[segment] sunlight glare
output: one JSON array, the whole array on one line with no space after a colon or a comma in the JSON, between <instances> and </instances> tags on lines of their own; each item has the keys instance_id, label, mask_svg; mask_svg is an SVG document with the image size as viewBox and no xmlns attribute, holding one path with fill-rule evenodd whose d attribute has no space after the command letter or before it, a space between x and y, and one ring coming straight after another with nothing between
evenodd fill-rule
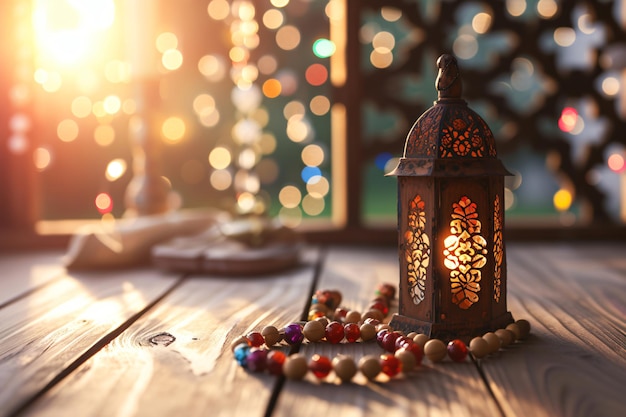
<instances>
[{"instance_id":1,"label":"sunlight glare","mask_svg":"<svg viewBox=\"0 0 626 417\"><path fill-rule=\"evenodd\" d=\"M41 58L56 64L67 65L75 64L84 59L90 52L98 50L94 47L95 35L111 27L115 18L115 4L113 0L35 0L32 18L38 52Z\"/></svg>"}]
</instances>

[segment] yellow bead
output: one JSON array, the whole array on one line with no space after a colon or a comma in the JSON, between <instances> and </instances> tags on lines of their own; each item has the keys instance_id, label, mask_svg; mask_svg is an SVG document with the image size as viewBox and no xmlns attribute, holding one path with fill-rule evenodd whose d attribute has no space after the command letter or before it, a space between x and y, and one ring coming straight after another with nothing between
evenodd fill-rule
<instances>
[{"instance_id":1,"label":"yellow bead","mask_svg":"<svg viewBox=\"0 0 626 417\"><path fill-rule=\"evenodd\" d=\"M403 348L396 350L394 356L399 359L402 364L402 371L406 373L414 370L417 365L417 361L415 355L411 352Z\"/></svg>"},{"instance_id":2,"label":"yellow bead","mask_svg":"<svg viewBox=\"0 0 626 417\"><path fill-rule=\"evenodd\" d=\"M501 347L505 348L511 344L514 340L514 336L512 332L509 330L503 329L499 329L495 331L496 336L500 338L501 342Z\"/></svg>"},{"instance_id":3,"label":"yellow bead","mask_svg":"<svg viewBox=\"0 0 626 417\"><path fill-rule=\"evenodd\" d=\"M314 320L315 321L319 322L323 325L324 329L330 322L330 321L327 317L323 316L325 317L319 317Z\"/></svg>"},{"instance_id":4,"label":"yellow bead","mask_svg":"<svg viewBox=\"0 0 626 417\"><path fill-rule=\"evenodd\" d=\"M530 328L530 324L527 320L521 319L515 322L520 330L520 339L523 340L527 338L530 333L531 327Z\"/></svg>"},{"instance_id":5,"label":"yellow bead","mask_svg":"<svg viewBox=\"0 0 626 417\"><path fill-rule=\"evenodd\" d=\"M325 328L321 322L317 321L309 321L304 325L303 332L304 336L311 342L317 342L323 339L325 335Z\"/></svg>"},{"instance_id":6,"label":"yellow bead","mask_svg":"<svg viewBox=\"0 0 626 417\"><path fill-rule=\"evenodd\" d=\"M489 354L495 353L496 352L500 349L501 345L501 340L496 334L492 332L489 332L482 336L488 344L489 348Z\"/></svg>"},{"instance_id":7,"label":"yellow bead","mask_svg":"<svg viewBox=\"0 0 626 417\"><path fill-rule=\"evenodd\" d=\"M418 334L413 337L413 341L417 344L423 349L426 343L430 338L425 334Z\"/></svg>"},{"instance_id":8,"label":"yellow bead","mask_svg":"<svg viewBox=\"0 0 626 417\"><path fill-rule=\"evenodd\" d=\"M300 354L294 354L286 358L283 367L283 373L287 379L296 380L301 380L306 374L308 370L308 366L306 358Z\"/></svg>"},{"instance_id":9,"label":"yellow bead","mask_svg":"<svg viewBox=\"0 0 626 417\"><path fill-rule=\"evenodd\" d=\"M345 318L344 321L346 323L359 323L361 320L361 315L358 311L354 311L352 310L347 313Z\"/></svg>"},{"instance_id":10,"label":"yellow bead","mask_svg":"<svg viewBox=\"0 0 626 417\"><path fill-rule=\"evenodd\" d=\"M447 351L446 345L441 340L437 339L432 339L425 343L424 348L424 354L430 361L434 363L442 361L446 357Z\"/></svg>"},{"instance_id":11,"label":"yellow bead","mask_svg":"<svg viewBox=\"0 0 626 417\"><path fill-rule=\"evenodd\" d=\"M358 367L360 371L367 379L372 380L376 378L381 371L381 365L379 360L377 356L369 355L362 357L359 363Z\"/></svg>"},{"instance_id":12,"label":"yellow bead","mask_svg":"<svg viewBox=\"0 0 626 417\"><path fill-rule=\"evenodd\" d=\"M477 359L481 359L489 353L489 344L484 338L480 337L476 337L471 340L469 345L469 349L473 356Z\"/></svg>"},{"instance_id":13,"label":"yellow bead","mask_svg":"<svg viewBox=\"0 0 626 417\"><path fill-rule=\"evenodd\" d=\"M265 342L268 347L274 345L280 341L282 337L281 336L278 330L275 326L266 326L262 329L261 333L265 340Z\"/></svg>"},{"instance_id":14,"label":"yellow bead","mask_svg":"<svg viewBox=\"0 0 626 417\"><path fill-rule=\"evenodd\" d=\"M333 368L337 376L342 382L346 382L350 381L357 371L356 365L354 361L350 356L341 355L334 358L332 362Z\"/></svg>"},{"instance_id":15,"label":"yellow bead","mask_svg":"<svg viewBox=\"0 0 626 417\"><path fill-rule=\"evenodd\" d=\"M386 329L386 330L393 331L389 325L381 323L376 326L376 331L379 332Z\"/></svg>"},{"instance_id":16,"label":"yellow bead","mask_svg":"<svg viewBox=\"0 0 626 417\"><path fill-rule=\"evenodd\" d=\"M363 341L367 341L372 339L376 337L376 327L369 323L365 323L360 326L361 338Z\"/></svg>"},{"instance_id":17,"label":"yellow bead","mask_svg":"<svg viewBox=\"0 0 626 417\"><path fill-rule=\"evenodd\" d=\"M362 317L363 320L367 320L365 319L370 318L380 321L381 321L385 318L383 314L380 310L372 309L364 313Z\"/></svg>"},{"instance_id":18,"label":"yellow bead","mask_svg":"<svg viewBox=\"0 0 626 417\"><path fill-rule=\"evenodd\" d=\"M510 331L512 332L514 336L514 340L512 341L519 340L520 340L521 336L521 331L519 327L516 323L512 323L508 325L507 325L505 329Z\"/></svg>"}]
</instances>

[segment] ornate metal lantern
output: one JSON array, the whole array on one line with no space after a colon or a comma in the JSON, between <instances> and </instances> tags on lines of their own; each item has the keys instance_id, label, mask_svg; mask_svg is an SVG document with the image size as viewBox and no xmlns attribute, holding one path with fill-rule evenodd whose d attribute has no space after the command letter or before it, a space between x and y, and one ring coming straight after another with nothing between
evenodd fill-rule
<instances>
[{"instance_id":1,"label":"ornate metal lantern","mask_svg":"<svg viewBox=\"0 0 626 417\"><path fill-rule=\"evenodd\" d=\"M438 100L415 123L407 135L403 156L394 170L389 175L398 176L398 229L400 269L399 310L390 323L392 328L425 333L433 337L448 339L457 337L466 338L505 326L514 320L506 307L506 260L503 236L504 218L504 176L510 175L497 156L493 134L483 119L461 99L462 85L456 59L450 55L442 55L437 62L439 73L435 84L438 91Z\"/></svg>"}]
</instances>

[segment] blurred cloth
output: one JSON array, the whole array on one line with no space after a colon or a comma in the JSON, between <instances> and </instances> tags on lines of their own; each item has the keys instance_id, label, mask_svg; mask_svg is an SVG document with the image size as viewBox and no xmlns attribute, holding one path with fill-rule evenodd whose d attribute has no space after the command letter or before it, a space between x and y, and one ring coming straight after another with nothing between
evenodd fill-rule
<instances>
[{"instance_id":1,"label":"blurred cloth","mask_svg":"<svg viewBox=\"0 0 626 417\"><path fill-rule=\"evenodd\" d=\"M151 261L151 251L154 245L177 237L197 234L218 223L230 221L230 215L224 212L204 210L202 211L179 211L158 215L142 216L134 218L124 218L113 221L104 221L100 223L87 225L76 232L71 239L64 260L64 264L68 270L77 270L126 268L146 264Z\"/></svg>"},{"instance_id":2,"label":"blurred cloth","mask_svg":"<svg viewBox=\"0 0 626 417\"><path fill-rule=\"evenodd\" d=\"M63 262L68 270L97 270L135 267L151 263L161 269L173 271L207 273L225 275L257 275L274 272L293 267L299 263L303 242L294 231L267 217L255 216L232 218L227 212L211 211L183 211L111 221L85 226L72 237Z\"/></svg>"}]
</instances>

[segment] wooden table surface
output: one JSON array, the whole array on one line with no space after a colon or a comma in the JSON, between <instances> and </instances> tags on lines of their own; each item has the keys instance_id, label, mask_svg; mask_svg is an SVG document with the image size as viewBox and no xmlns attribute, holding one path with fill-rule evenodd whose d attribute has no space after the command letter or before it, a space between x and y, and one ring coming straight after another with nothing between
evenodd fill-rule
<instances>
[{"instance_id":1,"label":"wooden table surface","mask_svg":"<svg viewBox=\"0 0 626 417\"><path fill-rule=\"evenodd\" d=\"M241 278L165 273L152 268L97 272L70 273L60 266L59 253L0 254L0 417L9 416L290 416L521 416L626 416L626 246L618 244L508 244L508 304L514 318L526 318L532 325L531 337L478 362L432 364L426 360L417 371L385 383L318 384L250 373L235 364L229 345L236 337L269 324L280 327L302 317L314 289L333 288L343 291L345 307L362 311L367 307L378 282L398 283L397 254L395 248L310 248L298 269L270 276ZM300 352L310 357L314 353L363 355L382 351L373 343L301 346ZM176 338L171 344L154 337L164 332Z\"/></svg>"}]
</instances>

